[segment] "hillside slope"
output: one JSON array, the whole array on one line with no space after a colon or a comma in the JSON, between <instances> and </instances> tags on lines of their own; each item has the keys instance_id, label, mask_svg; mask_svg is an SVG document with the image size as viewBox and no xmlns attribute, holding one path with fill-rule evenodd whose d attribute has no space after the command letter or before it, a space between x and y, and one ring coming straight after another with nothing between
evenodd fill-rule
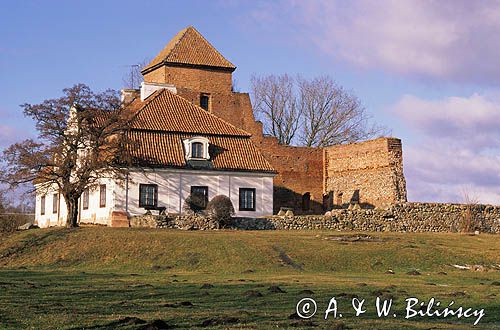
<instances>
[{"instance_id":1,"label":"hillside slope","mask_svg":"<svg viewBox=\"0 0 500 330\"><path fill-rule=\"evenodd\" d=\"M255 271L268 272L370 272L391 269L399 271L419 269L424 271L449 268L449 264L476 264L489 266L499 264L500 241L497 236L489 235L435 234L373 233L364 238L364 234L331 232L287 231L187 231L88 227L74 230L62 229L33 230L16 234L0 240L0 265L4 267L82 268L89 269L132 269L136 271L147 270L154 267L184 272L237 273L250 269Z\"/></svg>"},{"instance_id":2,"label":"hillside slope","mask_svg":"<svg viewBox=\"0 0 500 330\"><path fill-rule=\"evenodd\" d=\"M186 231L88 227L74 230L62 229L31 230L0 238L0 329L159 329L154 324L167 325L179 329L205 328L222 329L232 328L259 329L281 328L286 329L377 329L470 329L474 319L438 318L421 317L408 320L404 318L405 297L418 297L423 302L433 297L446 304L453 299L461 306L484 308L486 314L475 329L500 328L500 272L499 265L500 239L492 235L373 233L352 233L301 231ZM313 297L318 303L318 314L308 320L298 320L294 314L296 304L305 297ZM374 311L374 300L378 297L395 300L393 310L398 317L379 318ZM337 297L344 317L325 320L321 312L333 296ZM352 298L366 299L367 313L358 318L349 307ZM474 265L478 269L458 270L452 264Z\"/></svg>"}]
</instances>

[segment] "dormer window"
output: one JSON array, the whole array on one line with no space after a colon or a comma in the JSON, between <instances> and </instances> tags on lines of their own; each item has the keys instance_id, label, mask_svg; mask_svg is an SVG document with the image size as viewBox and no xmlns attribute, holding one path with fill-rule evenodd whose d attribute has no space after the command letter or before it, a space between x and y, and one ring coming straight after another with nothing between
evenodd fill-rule
<instances>
[{"instance_id":1,"label":"dormer window","mask_svg":"<svg viewBox=\"0 0 500 330\"><path fill-rule=\"evenodd\" d=\"M199 136L183 140L184 147L186 160L206 160L210 159L208 148L209 148L209 140L204 137Z\"/></svg>"},{"instance_id":2,"label":"dormer window","mask_svg":"<svg viewBox=\"0 0 500 330\"><path fill-rule=\"evenodd\" d=\"M191 144L191 154L192 158L203 158L203 144L200 142L194 142L192 143Z\"/></svg>"}]
</instances>

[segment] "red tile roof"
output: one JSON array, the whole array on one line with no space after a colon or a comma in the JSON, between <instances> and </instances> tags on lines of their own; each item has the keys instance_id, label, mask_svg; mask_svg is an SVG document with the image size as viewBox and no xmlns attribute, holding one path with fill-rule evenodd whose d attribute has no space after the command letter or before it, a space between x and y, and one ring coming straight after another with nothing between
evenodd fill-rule
<instances>
[{"instance_id":1,"label":"red tile roof","mask_svg":"<svg viewBox=\"0 0 500 330\"><path fill-rule=\"evenodd\" d=\"M182 140L196 136L196 134L133 130L129 134L130 142L130 151L135 163L141 166L187 168ZM275 171L248 137L234 136L203 135L209 139L210 146L209 148L210 160L215 170L224 170L262 172L274 173Z\"/></svg>"},{"instance_id":2,"label":"red tile roof","mask_svg":"<svg viewBox=\"0 0 500 330\"><path fill-rule=\"evenodd\" d=\"M141 108L137 111L129 137L131 142L129 148L135 163L141 166L189 168L185 158L183 140L195 136L204 136L210 140L209 152L214 170L223 170L265 172L274 173L275 171L253 143L249 133L238 128L178 95L173 93L166 89L163 89L155 92L144 101ZM138 103L133 105L137 107Z\"/></svg>"},{"instance_id":3,"label":"red tile roof","mask_svg":"<svg viewBox=\"0 0 500 330\"><path fill-rule=\"evenodd\" d=\"M142 109L138 111L136 119L132 128L158 131L179 132L205 134L242 136L250 137L249 133L240 129L218 117L208 112L202 108L175 94L166 89L162 89L154 93L146 99Z\"/></svg>"},{"instance_id":4,"label":"red tile roof","mask_svg":"<svg viewBox=\"0 0 500 330\"><path fill-rule=\"evenodd\" d=\"M194 27L190 26L180 31L160 52L147 66L143 68L142 72L145 73L164 63L183 64L216 67L234 70L236 67L219 53Z\"/></svg>"}]
</instances>

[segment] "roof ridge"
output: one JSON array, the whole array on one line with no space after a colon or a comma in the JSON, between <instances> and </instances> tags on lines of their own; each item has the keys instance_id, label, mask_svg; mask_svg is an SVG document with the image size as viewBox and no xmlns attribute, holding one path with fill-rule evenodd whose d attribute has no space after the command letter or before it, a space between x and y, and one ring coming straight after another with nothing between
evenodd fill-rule
<instances>
[{"instance_id":1,"label":"roof ridge","mask_svg":"<svg viewBox=\"0 0 500 330\"><path fill-rule=\"evenodd\" d=\"M183 29L184 30L179 31L179 33L182 32L182 33L179 37L176 42L172 44L172 46L168 54L167 55L160 63L166 62L166 60L170 55L171 57L172 52L175 48L181 41L186 35L187 32L191 26L189 26Z\"/></svg>"},{"instance_id":2,"label":"roof ridge","mask_svg":"<svg viewBox=\"0 0 500 330\"><path fill-rule=\"evenodd\" d=\"M194 26L190 25L184 30L187 30L183 33L183 37L185 36L187 31L190 29L191 29L195 32L210 46L214 49L216 53L220 58L222 60L228 62L231 66L235 67L235 65L230 61L223 56L214 45L201 34ZM179 40L179 42L181 38L182 39L181 37Z\"/></svg>"}]
</instances>

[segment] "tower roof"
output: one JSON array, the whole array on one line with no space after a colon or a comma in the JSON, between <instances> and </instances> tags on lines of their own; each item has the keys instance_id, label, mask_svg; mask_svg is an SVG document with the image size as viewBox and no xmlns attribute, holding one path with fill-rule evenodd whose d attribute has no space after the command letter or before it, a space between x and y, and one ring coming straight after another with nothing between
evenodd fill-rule
<instances>
[{"instance_id":1,"label":"tower roof","mask_svg":"<svg viewBox=\"0 0 500 330\"><path fill-rule=\"evenodd\" d=\"M166 63L181 64L204 66L223 68L230 69L232 72L236 67L219 53L194 27L190 26L179 32L159 53L149 64L142 69L143 74L148 72L161 65Z\"/></svg>"}]
</instances>

